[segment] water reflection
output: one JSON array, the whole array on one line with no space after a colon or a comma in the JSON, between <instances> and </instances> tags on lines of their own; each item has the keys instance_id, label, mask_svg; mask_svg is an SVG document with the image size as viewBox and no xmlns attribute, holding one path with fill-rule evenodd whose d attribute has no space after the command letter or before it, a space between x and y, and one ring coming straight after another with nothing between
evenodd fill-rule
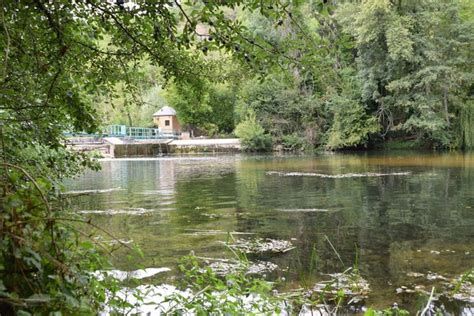
<instances>
[{"instance_id":1,"label":"water reflection","mask_svg":"<svg viewBox=\"0 0 474 316\"><path fill-rule=\"evenodd\" d=\"M166 158L149 160L116 160L102 162L102 170L97 173L90 172L67 185L70 190L105 190L113 188L122 189L74 198L74 211L101 210L147 210L142 215L118 214L90 214L86 215L121 238L134 241L144 250L146 257L144 267L174 266L177 259L193 250L200 255L208 257L229 256L220 242L230 237L224 232L251 233L256 236L288 240L292 238L296 249L282 255L272 255L266 258L288 270L282 272L288 281L285 287L299 286L305 282L309 284L321 278L321 273L338 272L356 263L373 290L369 303L375 306L385 306L401 299L394 290L401 285L421 284L429 287L436 283L425 279L420 280L406 275L411 272L427 273L433 271L451 278L472 267L474 256L474 155L454 153L434 154L382 153L340 154L316 156L239 156ZM384 176L368 177L339 177L340 174L378 174ZM115 262L118 268L126 269L129 263L119 258ZM332 177L307 177L304 173L337 175ZM292 176L268 175L268 171L296 174ZM340 261L327 240L328 238L340 256Z\"/></svg>"}]
</instances>

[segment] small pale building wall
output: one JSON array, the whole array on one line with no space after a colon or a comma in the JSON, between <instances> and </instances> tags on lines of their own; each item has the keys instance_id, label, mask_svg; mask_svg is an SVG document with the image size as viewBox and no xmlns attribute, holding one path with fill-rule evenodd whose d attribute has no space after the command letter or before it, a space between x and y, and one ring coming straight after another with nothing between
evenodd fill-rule
<instances>
[{"instance_id":1,"label":"small pale building wall","mask_svg":"<svg viewBox=\"0 0 474 316\"><path fill-rule=\"evenodd\" d=\"M180 125L176 117L177 116L156 116L154 117L153 118L154 124L158 126L162 132L167 133L180 133L181 129ZM166 121L169 121L169 125L167 127L166 125Z\"/></svg>"}]
</instances>

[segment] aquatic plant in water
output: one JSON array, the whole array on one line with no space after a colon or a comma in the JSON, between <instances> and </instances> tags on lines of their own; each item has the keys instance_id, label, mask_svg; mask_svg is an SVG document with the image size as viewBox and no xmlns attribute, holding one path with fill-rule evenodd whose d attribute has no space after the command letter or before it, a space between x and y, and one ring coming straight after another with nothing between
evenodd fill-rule
<instances>
[{"instance_id":1,"label":"aquatic plant in water","mask_svg":"<svg viewBox=\"0 0 474 316\"><path fill-rule=\"evenodd\" d=\"M290 177L308 177L331 178L337 179L344 178L354 178L373 177L396 176L406 176L411 174L411 172L404 172L382 173L375 173L371 172L361 173L357 173L335 174L327 174L308 172L292 172L270 171L266 171L266 175L272 176L273 175L277 176Z\"/></svg>"},{"instance_id":2,"label":"aquatic plant in water","mask_svg":"<svg viewBox=\"0 0 474 316\"><path fill-rule=\"evenodd\" d=\"M248 275L260 275L272 272L279 268L276 264L266 261L258 261L254 262L250 261L218 259L209 258L205 258L204 262L208 264L208 266L216 275L223 276L239 272Z\"/></svg>"},{"instance_id":3,"label":"aquatic plant in water","mask_svg":"<svg viewBox=\"0 0 474 316\"><path fill-rule=\"evenodd\" d=\"M226 244L230 249L237 250L243 253L249 254L254 253L264 253L268 252L273 253L283 253L295 249L290 241L274 239L266 238L267 239L259 238L253 239L239 239L235 240L233 244Z\"/></svg>"},{"instance_id":4,"label":"aquatic plant in water","mask_svg":"<svg viewBox=\"0 0 474 316\"><path fill-rule=\"evenodd\" d=\"M453 287L451 294L454 299L472 304L474 304L474 268L450 282Z\"/></svg>"},{"instance_id":5,"label":"aquatic plant in water","mask_svg":"<svg viewBox=\"0 0 474 316\"><path fill-rule=\"evenodd\" d=\"M313 287L313 292L321 294L330 300L334 301L343 296L348 299L348 304L360 302L367 298L370 291L369 283L360 275L357 269L350 268L341 273L328 274L331 279L319 282Z\"/></svg>"}]
</instances>

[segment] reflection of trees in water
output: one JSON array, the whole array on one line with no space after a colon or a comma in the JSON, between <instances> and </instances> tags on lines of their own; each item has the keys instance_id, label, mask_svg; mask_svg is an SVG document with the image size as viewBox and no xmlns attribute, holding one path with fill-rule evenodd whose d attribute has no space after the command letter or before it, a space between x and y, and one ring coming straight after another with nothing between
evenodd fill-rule
<instances>
[{"instance_id":1,"label":"reflection of trees in water","mask_svg":"<svg viewBox=\"0 0 474 316\"><path fill-rule=\"evenodd\" d=\"M314 245L320 258L319 269L326 272L340 268L337 257L324 239L324 235L328 236L340 254L345 264L350 265L354 262L356 243L360 250L360 267L370 275L389 278L400 274L408 266L403 262L421 240L447 240L451 243L460 243L467 242L468 234L462 214L465 210L459 205L470 200L472 181L469 168L437 168L432 165L425 168L420 167L412 168L413 175L404 177L392 176L373 178L341 179L323 179L304 177L264 177L261 170L257 168L238 173L240 183L238 193L242 216L238 217L241 229L251 229L264 235L285 238L295 237L298 248L297 254L274 259L285 264L292 261L303 269L308 267ZM328 209L329 213L275 212L274 208L317 208ZM324 163L327 174L344 169L340 159L335 164ZM359 163L352 157L350 163L359 167L364 172L369 164ZM258 209L259 213L255 220L251 215L244 215L246 210ZM287 161L285 171L295 171ZM471 214L469 228L473 227ZM413 260L420 260L414 256ZM248 193L250 187L252 192Z\"/></svg>"},{"instance_id":2,"label":"reflection of trees in water","mask_svg":"<svg viewBox=\"0 0 474 316\"><path fill-rule=\"evenodd\" d=\"M463 210L460 206L465 199L465 195L470 188L459 182L464 176L464 169L435 169L431 167L427 170L422 170L407 178L378 179L378 184L372 188L378 190L372 194L373 200L368 206L368 211L366 215L361 221L362 228L359 232L359 243L361 247L361 269L376 277L371 280L375 287L387 291L387 280L399 285L407 281L406 273L412 271L419 271L436 270L453 274L459 273L464 269L470 268L467 264L452 264L453 254L435 257L429 250L451 249L458 248L458 253L463 254L462 248L470 246L469 236L464 228L466 224L460 214ZM470 221L471 232L474 226L472 215Z\"/></svg>"},{"instance_id":3,"label":"reflection of trees in water","mask_svg":"<svg viewBox=\"0 0 474 316\"><path fill-rule=\"evenodd\" d=\"M456 168L443 157L422 159L426 167L415 158L413 166L408 165L410 160L386 157L382 159L365 154L327 156L322 158L248 159L221 162L213 161L123 161L105 162L102 172L77 180L74 189L121 187L126 190L78 197L80 209L135 207L166 209L147 216L98 216L94 218L103 226L138 242L147 254L146 263L168 263L193 249L202 255L223 256L226 251L216 242L226 240L226 235L202 236L186 236L187 229L255 232L261 237L289 239L296 238L293 242L298 248L285 254L272 256L271 260L283 267L290 266L293 278L306 273L305 278L321 278L310 269L314 248L317 254L316 271L324 273L342 271L343 267L324 236L330 239L346 266L354 264L356 243L360 250L359 265L363 273L377 289L389 291L385 281L402 282L406 270L439 268L458 273L467 263L462 251L472 245L472 233L474 226L473 210L465 207L474 207L474 179L472 158L455 159ZM411 171L413 175L359 178L329 179L313 177L281 177L264 175L267 170L298 171L328 173ZM426 252L419 254L416 249L427 250L456 249L456 255L434 256ZM291 209L328 209L328 212L292 212ZM455 256L456 264L447 265ZM283 213L276 209L290 209ZM435 166L441 160L442 167Z\"/></svg>"}]
</instances>

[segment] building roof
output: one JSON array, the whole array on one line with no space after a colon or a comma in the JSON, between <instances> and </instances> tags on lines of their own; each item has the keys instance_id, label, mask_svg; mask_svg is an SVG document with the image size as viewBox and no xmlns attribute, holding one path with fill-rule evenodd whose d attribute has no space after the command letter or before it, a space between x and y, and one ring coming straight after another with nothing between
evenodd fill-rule
<instances>
[{"instance_id":1,"label":"building roof","mask_svg":"<svg viewBox=\"0 0 474 316\"><path fill-rule=\"evenodd\" d=\"M176 116L176 112L173 108L168 106L164 106L158 111L153 114L153 117L160 116Z\"/></svg>"}]
</instances>

